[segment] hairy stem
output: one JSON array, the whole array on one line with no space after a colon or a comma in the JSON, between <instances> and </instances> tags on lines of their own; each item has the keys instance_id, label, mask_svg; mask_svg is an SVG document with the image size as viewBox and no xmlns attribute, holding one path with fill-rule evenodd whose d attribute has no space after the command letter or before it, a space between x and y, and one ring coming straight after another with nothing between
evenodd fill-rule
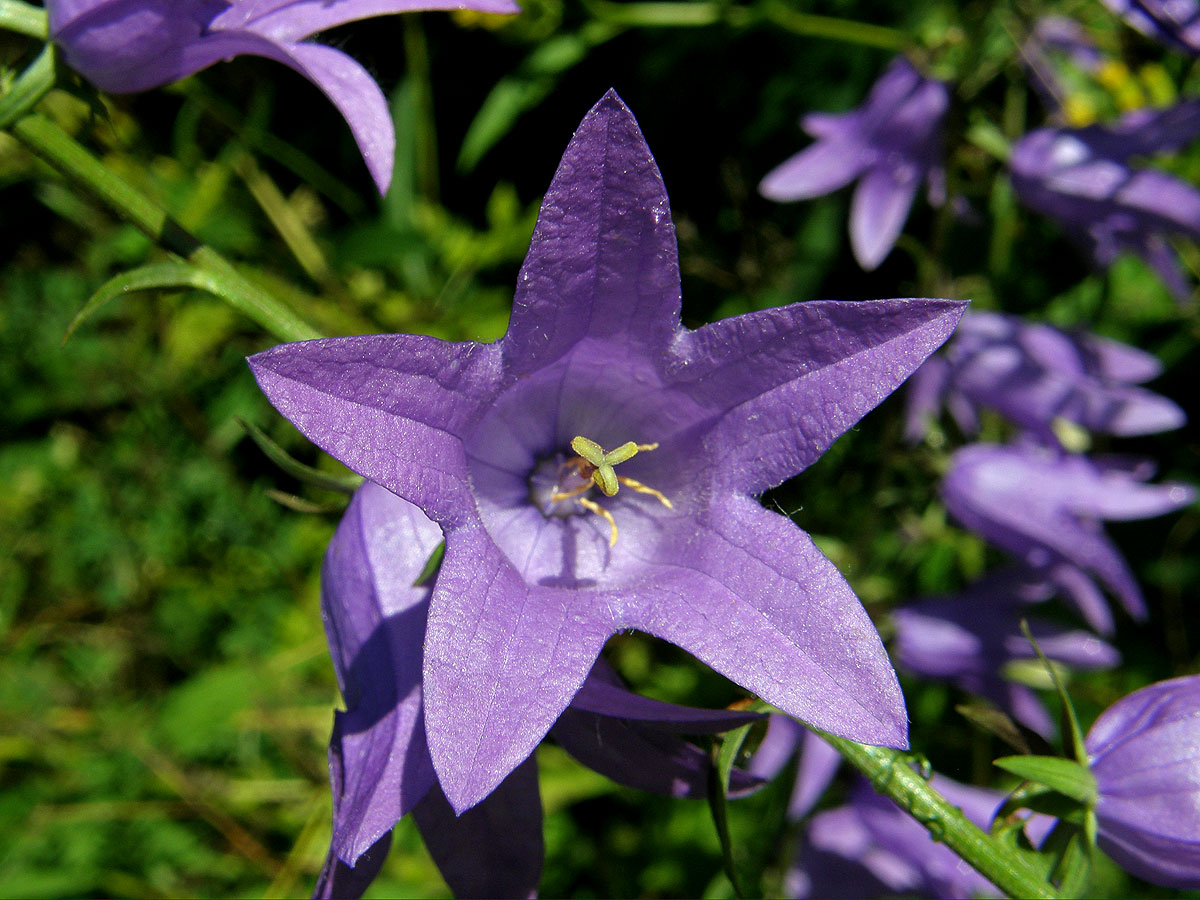
<instances>
[{"instance_id":1,"label":"hairy stem","mask_svg":"<svg viewBox=\"0 0 1200 900\"><path fill-rule=\"evenodd\" d=\"M1059 898L1057 891L1022 858L968 820L959 809L946 801L910 764L905 754L891 749L860 744L821 732L821 737L831 744L841 755L870 780L877 790L886 795L928 829L933 839L943 843L1011 898Z\"/></svg>"}]
</instances>

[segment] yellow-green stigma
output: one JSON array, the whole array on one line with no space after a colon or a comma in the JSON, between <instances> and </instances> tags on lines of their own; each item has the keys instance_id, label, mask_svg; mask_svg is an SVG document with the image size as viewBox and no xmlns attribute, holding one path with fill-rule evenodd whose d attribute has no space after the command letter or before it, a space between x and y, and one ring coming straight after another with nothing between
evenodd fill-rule
<instances>
[{"instance_id":1,"label":"yellow-green stigma","mask_svg":"<svg viewBox=\"0 0 1200 900\"><path fill-rule=\"evenodd\" d=\"M614 471L615 466L630 459L639 453L657 449L658 443L638 444L632 441L627 442L610 451L606 451L596 442L581 436L575 436L571 442L571 447L578 456L564 464L574 469L585 482L573 490L553 494L549 500L556 502L573 499L586 510L605 519L611 528L610 546L615 546L618 538L618 530L615 520L609 511L585 495L595 485L605 496L614 497L622 484L636 492L651 495L668 508L673 508L670 500L660 492L634 479L618 475Z\"/></svg>"}]
</instances>

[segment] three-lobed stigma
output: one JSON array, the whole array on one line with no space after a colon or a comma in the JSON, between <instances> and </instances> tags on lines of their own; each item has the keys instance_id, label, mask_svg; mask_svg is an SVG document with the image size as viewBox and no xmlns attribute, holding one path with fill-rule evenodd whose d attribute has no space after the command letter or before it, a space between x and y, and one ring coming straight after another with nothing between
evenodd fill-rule
<instances>
[{"instance_id":1,"label":"three-lobed stigma","mask_svg":"<svg viewBox=\"0 0 1200 900\"><path fill-rule=\"evenodd\" d=\"M642 452L658 449L658 443L638 444L632 441L627 442L610 451L606 451L597 443L582 436L575 436L570 445L578 456L564 464L573 469L584 480L583 484L569 491L556 493L550 497L552 503L572 499L586 510L605 519L611 528L610 546L615 546L618 538L618 528L612 514L605 508L586 496L594 485L607 497L615 496L621 484L636 492L653 496L668 508L673 508L670 500L660 492L634 479L616 474L614 467Z\"/></svg>"}]
</instances>

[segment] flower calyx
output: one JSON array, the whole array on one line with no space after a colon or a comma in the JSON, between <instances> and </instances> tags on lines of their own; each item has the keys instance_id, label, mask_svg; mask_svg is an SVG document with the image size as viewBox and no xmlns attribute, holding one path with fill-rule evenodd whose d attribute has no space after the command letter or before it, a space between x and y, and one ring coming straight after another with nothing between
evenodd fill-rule
<instances>
[{"instance_id":1,"label":"flower calyx","mask_svg":"<svg viewBox=\"0 0 1200 900\"><path fill-rule=\"evenodd\" d=\"M659 491L629 477L617 475L613 467L640 453L657 449L659 444L639 444L629 441L610 451L606 451L597 443L582 436L575 436L570 443L577 456L564 464L573 469L584 480L583 484L569 491L556 493L550 498L552 502L573 499L589 512L600 516L608 522L611 530L609 545L614 547L618 538L618 529L612 513L585 495L594 485L607 497L615 496L622 484L636 492L653 496L669 509L673 507L671 501Z\"/></svg>"}]
</instances>

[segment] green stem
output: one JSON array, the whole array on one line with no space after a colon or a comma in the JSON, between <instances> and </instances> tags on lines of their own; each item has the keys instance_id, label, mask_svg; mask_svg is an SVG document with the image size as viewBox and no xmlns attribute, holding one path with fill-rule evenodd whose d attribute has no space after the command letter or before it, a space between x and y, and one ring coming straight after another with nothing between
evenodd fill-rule
<instances>
[{"instance_id":1,"label":"green stem","mask_svg":"<svg viewBox=\"0 0 1200 900\"><path fill-rule=\"evenodd\" d=\"M56 80L56 52L53 44L46 44L33 63L22 72L0 98L0 128L6 128L11 123L28 114L41 99L54 88Z\"/></svg>"},{"instance_id":2,"label":"green stem","mask_svg":"<svg viewBox=\"0 0 1200 900\"><path fill-rule=\"evenodd\" d=\"M38 39L45 40L48 36L48 22L45 10L21 0L0 0L0 27L12 31Z\"/></svg>"},{"instance_id":3,"label":"green stem","mask_svg":"<svg viewBox=\"0 0 1200 900\"><path fill-rule=\"evenodd\" d=\"M797 35L835 40L895 51L901 50L909 42L904 33L895 29L852 20L799 12L782 2L768 0L763 5L764 14L769 21Z\"/></svg>"},{"instance_id":4,"label":"green stem","mask_svg":"<svg viewBox=\"0 0 1200 900\"><path fill-rule=\"evenodd\" d=\"M933 839L943 843L983 875L1010 898L1059 898L1055 889L1020 857L965 818L961 811L949 803L931 787L927 780L911 767L905 754L896 750L865 745L824 733L820 733L839 753L869 779L878 791L886 795L928 829Z\"/></svg>"},{"instance_id":5,"label":"green stem","mask_svg":"<svg viewBox=\"0 0 1200 900\"><path fill-rule=\"evenodd\" d=\"M73 183L102 201L164 248L197 266L219 275L231 289L221 295L229 304L251 318L281 340L290 341L321 337L317 331L276 298L247 280L215 250L203 244L167 215L163 209L106 167L69 135L47 118L35 114L25 116L10 126L11 133L30 149Z\"/></svg>"}]
</instances>

